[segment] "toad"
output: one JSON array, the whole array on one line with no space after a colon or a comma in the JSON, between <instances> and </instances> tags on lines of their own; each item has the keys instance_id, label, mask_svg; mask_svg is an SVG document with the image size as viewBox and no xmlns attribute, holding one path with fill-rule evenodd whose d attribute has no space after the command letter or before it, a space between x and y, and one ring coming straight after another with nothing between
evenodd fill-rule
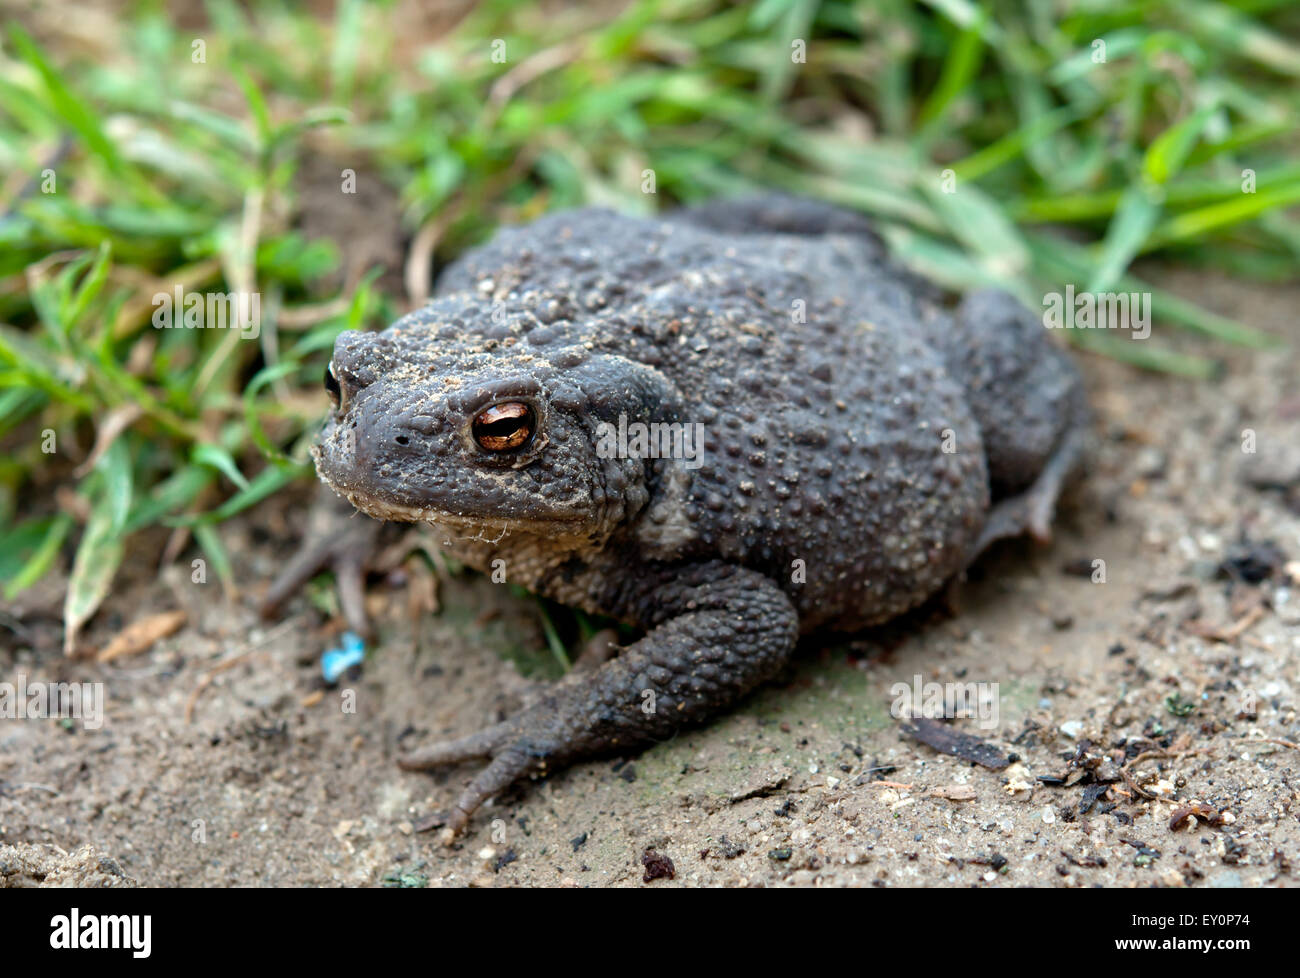
<instances>
[{"instance_id":1,"label":"toad","mask_svg":"<svg viewBox=\"0 0 1300 978\"><path fill-rule=\"evenodd\" d=\"M594 667L575 669L523 712L473 735L420 747L399 761L412 769L486 760L448 813L448 833L462 830L477 807L515 780L600 754L629 751L724 711L783 668L801 633L823 629L851 631L890 619L934 595L996 539L1025 534L1046 539L1062 485L1080 465L1088 411L1078 373L1034 315L1001 291L976 291L956 300L892 262L865 217L821 203L779 196L718 201L653 219L589 209L552 214L526 226L508 228L446 269L432 302L379 332L341 333L324 381L334 408L314 452L319 477L350 506L379 521L432 524L438 546L471 567L503 576L551 599L638 626L644 635ZM273 607L321 565L335 568L348 618L362 625L360 574L375 523L355 519L339 530L319 529L267 597Z\"/></svg>"}]
</instances>

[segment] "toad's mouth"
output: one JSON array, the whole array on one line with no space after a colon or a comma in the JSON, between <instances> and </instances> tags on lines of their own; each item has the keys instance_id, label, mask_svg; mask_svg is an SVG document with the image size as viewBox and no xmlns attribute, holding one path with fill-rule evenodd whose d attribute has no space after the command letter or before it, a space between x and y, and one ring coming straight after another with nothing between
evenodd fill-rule
<instances>
[{"instance_id":1,"label":"toad's mouth","mask_svg":"<svg viewBox=\"0 0 1300 978\"><path fill-rule=\"evenodd\" d=\"M587 514L579 510L552 510L530 513L509 513L461 508L444 500L424 497L417 487L401 483L386 485L362 474L333 453L315 445L312 450L319 479L363 513L381 521L431 524L461 536L480 540L497 539L512 533L528 533L541 536L572 535L589 522Z\"/></svg>"},{"instance_id":2,"label":"toad's mouth","mask_svg":"<svg viewBox=\"0 0 1300 978\"><path fill-rule=\"evenodd\" d=\"M411 523L426 523L473 536L500 536L505 533L524 532L551 535L560 527L572 528L586 522L580 514L560 513L539 517L511 516L489 513L456 511L434 503L406 502L386 494L343 484L317 469L322 480L360 511L373 518L385 521Z\"/></svg>"}]
</instances>

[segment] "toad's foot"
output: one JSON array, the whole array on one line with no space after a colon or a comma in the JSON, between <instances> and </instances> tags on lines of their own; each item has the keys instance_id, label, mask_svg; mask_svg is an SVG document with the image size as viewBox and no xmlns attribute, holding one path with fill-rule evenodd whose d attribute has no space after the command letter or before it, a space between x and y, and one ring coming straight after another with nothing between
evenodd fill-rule
<instances>
[{"instance_id":1,"label":"toad's foot","mask_svg":"<svg viewBox=\"0 0 1300 978\"><path fill-rule=\"evenodd\" d=\"M1085 407L1080 397L1068 425L1035 481L1025 491L997 502L990 512L979 538L969 552L968 565L995 541L1028 533L1037 541L1045 543L1051 540L1051 527L1057 502L1066 482L1082 463L1087 435L1087 415Z\"/></svg>"},{"instance_id":2,"label":"toad's foot","mask_svg":"<svg viewBox=\"0 0 1300 978\"><path fill-rule=\"evenodd\" d=\"M798 630L797 615L788 597L767 577L731 565L716 562L647 572L642 579L626 582L622 594L609 593L610 607L629 619L646 622L651 631L612 660L589 672L571 673L540 700L512 718L469 737L438 743L403 756L398 763L410 771L488 757L490 763L468 784L449 813L443 838L449 842L486 800L526 774L540 774L583 758L624 750L671 737L679 729L723 710L780 669L794 648Z\"/></svg>"},{"instance_id":3,"label":"toad's foot","mask_svg":"<svg viewBox=\"0 0 1300 978\"><path fill-rule=\"evenodd\" d=\"M368 637L372 635L364 604L364 575L367 565L378 546L380 531L384 524L360 513L330 490L322 489L312 507L306 537L300 549L279 574L262 602L260 610L264 616L273 616L284 601L320 570L331 569L335 575L341 610L350 628L359 635Z\"/></svg>"}]
</instances>

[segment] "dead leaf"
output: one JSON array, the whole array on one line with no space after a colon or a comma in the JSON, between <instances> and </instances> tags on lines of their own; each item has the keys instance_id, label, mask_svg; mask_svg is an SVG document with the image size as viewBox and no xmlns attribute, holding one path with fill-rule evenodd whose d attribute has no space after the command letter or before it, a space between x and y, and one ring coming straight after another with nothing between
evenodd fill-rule
<instances>
[{"instance_id":1,"label":"dead leaf","mask_svg":"<svg viewBox=\"0 0 1300 978\"><path fill-rule=\"evenodd\" d=\"M1174 832L1185 823L1189 823L1194 819L1199 819L1213 827L1222 824L1223 820L1222 813L1202 803L1194 803L1177 808L1172 812L1169 823L1169 829Z\"/></svg>"},{"instance_id":2,"label":"dead leaf","mask_svg":"<svg viewBox=\"0 0 1300 978\"><path fill-rule=\"evenodd\" d=\"M961 758L995 770L1006 768L1011 762L1003 753L982 739L956 730L949 725L930 718L915 718L911 724L902 724L902 730L915 739L942 753Z\"/></svg>"},{"instance_id":3,"label":"dead leaf","mask_svg":"<svg viewBox=\"0 0 1300 978\"><path fill-rule=\"evenodd\" d=\"M95 512L92 516L79 544L64 603L64 654L71 657L76 650L76 637L81 627L94 613L107 595L114 576L124 556L124 547L121 537L103 512Z\"/></svg>"},{"instance_id":4,"label":"dead leaf","mask_svg":"<svg viewBox=\"0 0 1300 978\"><path fill-rule=\"evenodd\" d=\"M187 613L183 610L173 610L152 615L136 621L118 633L96 656L98 663L107 663L116 659L141 653L151 648L155 642L176 632L187 621Z\"/></svg>"},{"instance_id":5,"label":"dead leaf","mask_svg":"<svg viewBox=\"0 0 1300 978\"><path fill-rule=\"evenodd\" d=\"M143 415L145 410L139 405L132 402L109 411L96 426L96 439L90 455L73 473L79 479L89 473L118 436Z\"/></svg>"}]
</instances>

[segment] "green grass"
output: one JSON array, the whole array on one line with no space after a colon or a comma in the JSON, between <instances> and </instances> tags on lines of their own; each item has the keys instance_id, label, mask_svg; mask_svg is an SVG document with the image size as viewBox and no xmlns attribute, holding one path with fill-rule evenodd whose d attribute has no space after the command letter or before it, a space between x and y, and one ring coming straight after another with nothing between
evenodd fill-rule
<instances>
[{"instance_id":1,"label":"green grass","mask_svg":"<svg viewBox=\"0 0 1300 978\"><path fill-rule=\"evenodd\" d=\"M341 0L331 24L279 3L210 2L204 27L178 27L156 2L69 38L41 23L8 25L0 35L0 584L9 599L74 553L66 616L73 630L103 600L132 533L162 526L192 537L221 580L235 583L219 524L309 473L305 449L324 404L318 384L334 338L342 329L378 327L405 310L408 298L371 275L339 284L344 241L308 240L296 228L306 208L301 167L317 159L390 189L417 253L448 257L485 237L496 224L594 200L638 212L769 186L823 197L873 214L902 259L952 288L999 283L1034 304L1058 286L1152 290L1158 324L1195 330L1211 340L1259 346L1268 341L1248 328L1147 287L1129 269L1135 258L1151 254L1269 282L1296 274L1300 226L1286 211L1300 202L1300 10L1281 0L1096 0L1067 6L1051 0L852 3L770 0L747 6L692 0L585 5L545 15L524 4L486 2L450 31L395 20L394 6ZM256 341L229 331L153 330L151 296L181 283L186 289L249 289L263 296L263 329ZM1153 369L1208 377L1213 354L1081 333L1075 341ZM1244 170L1254 171L1257 193L1242 193ZM654 172L656 194L641 192L645 171Z\"/></svg>"}]
</instances>

